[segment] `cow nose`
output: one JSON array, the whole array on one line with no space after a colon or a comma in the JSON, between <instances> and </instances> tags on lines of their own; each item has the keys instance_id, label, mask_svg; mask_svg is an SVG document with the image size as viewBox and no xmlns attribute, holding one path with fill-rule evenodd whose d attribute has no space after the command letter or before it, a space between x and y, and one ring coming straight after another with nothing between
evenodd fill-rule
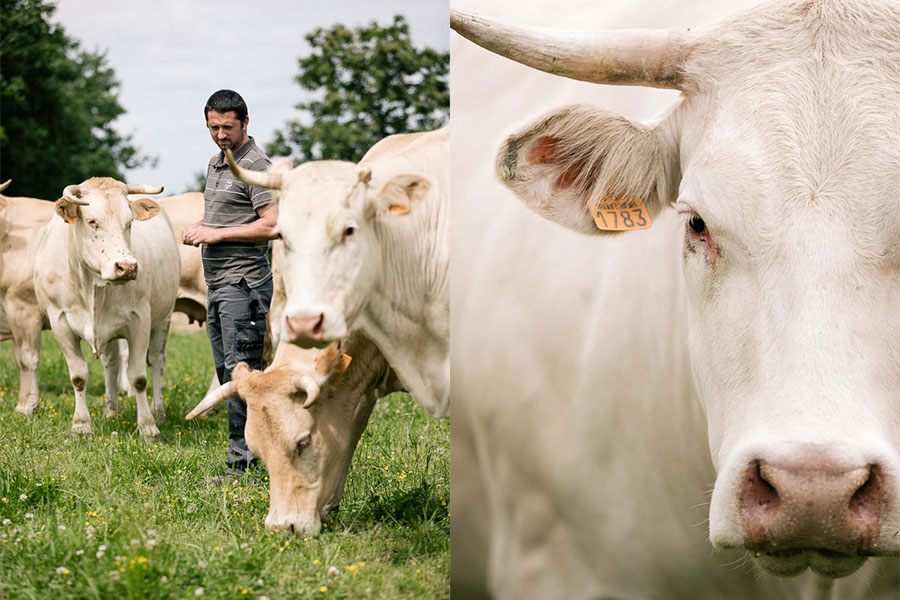
<instances>
[{"instance_id":1,"label":"cow nose","mask_svg":"<svg viewBox=\"0 0 900 600\"><path fill-rule=\"evenodd\" d=\"M875 465L848 467L819 462L769 462L754 461L745 470L739 498L745 546L751 550L780 551L800 549L814 549L853 554L870 552L880 532L881 517L888 495L881 466Z\"/></svg>"},{"instance_id":2,"label":"cow nose","mask_svg":"<svg viewBox=\"0 0 900 600\"><path fill-rule=\"evenodd\" d=\"M325 334L325 317L324 313L310 314L300 313L285 317L286 329L290 339L293 342L308 340L313 341L320 341L324 340Z\"/></svg>"},{"instance_id":3,"label":"cow nose","mask_svg":"<svg viewBox=\"0 0 900 600\"><path fill-rule=\"evenodd\" d=\"M136 262L124 261L117 261L114 265L114 273L116 279L127 280L135 279L138 271L138 266Z\"/></svg>"}]
</instances>

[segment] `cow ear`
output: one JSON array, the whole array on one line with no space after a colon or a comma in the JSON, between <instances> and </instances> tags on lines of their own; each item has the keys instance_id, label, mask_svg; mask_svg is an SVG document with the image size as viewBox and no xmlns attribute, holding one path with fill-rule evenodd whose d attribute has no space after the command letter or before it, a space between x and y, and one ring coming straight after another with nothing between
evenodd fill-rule
<instances>
[{"instance_id":1,"label":"cow ear","mask_svg":"<svg viewBox=\"0 0 900 600\"><path fill-rule=\"evenodd\" d=\"M552 112L507 138L497 157L496 168L499 179L530 208L542 216L578 232L586 234L604 233L600 220L595 218L596 211L601 207L644 206L650 218L656 217L663 205L672 201L678 185L677 148L665 142L659 132L604 110L584 105L572 105Z\"/></svg>"},{"instance_id":2,"label":"cow ear","mask_svg":"<svg viewBox=\"0 0 900 600\"><path fill-rule=\"evenodd\" d=\"M132 212L135 219L139 221L147 220L158 215L161 209L157 202L147 197L139 197L129 203Z\"/></svg>"},{"instance_id":3,"label":"cow ear","mask_svg":"<svg viewBox=\"0 0 900 600\"><path fill-rule=\"evenodd\" d=\"M64 197L57 200L55 204L55 211L66 223L71 224L75 223L78 213L78 204L74 203Z\"/></svg>"},{"instance_id":4,"label":"cow ear","mask_svg":"<svg viewBox=\"0 0 900 600\"><path fill-rule=\"evenodd\" d=\"M413 209L416 204L426 196L431 186L430 181L424 177L413 174L403 174L392 177L381 189L377 194L373 202L376 216L383 216L388 215L395 216L407 214Z\"/></svg>"}]
</instances>

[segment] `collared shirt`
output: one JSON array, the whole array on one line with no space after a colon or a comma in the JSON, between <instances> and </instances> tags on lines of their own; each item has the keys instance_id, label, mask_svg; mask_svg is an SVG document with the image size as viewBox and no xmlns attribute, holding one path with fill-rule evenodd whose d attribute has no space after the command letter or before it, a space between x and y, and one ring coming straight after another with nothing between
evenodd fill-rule
<instances>
[{"instance_id":1,"label":"collared shirt","mask_svg":"<svg viewBox=\"0 0 900 600\"><path fill-rule=\"evenodd\" d=\"M252 223L259 218L256 210L272 203L274 199L270 190L242 183L230 170L223 152L219 152L209 161L204 199L204 226L215 228L230 227ZM272 276L267 254L268 241L248 242L225 241L217 244L202 244L202 255L205 281L210 288L239 282L243 277L252 288L269 280ZM249 170L264 171L271 165L271 161L255 143L254 138L250 137L234 154L236 163Z\"/></svg>"}]
</instances>

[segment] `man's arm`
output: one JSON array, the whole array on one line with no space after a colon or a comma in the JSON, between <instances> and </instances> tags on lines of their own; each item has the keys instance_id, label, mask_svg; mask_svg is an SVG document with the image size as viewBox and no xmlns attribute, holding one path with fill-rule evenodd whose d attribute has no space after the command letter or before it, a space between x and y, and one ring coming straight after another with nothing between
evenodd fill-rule
<instances>
[{"instance_id":1,"label":"man's arm","mask_svg":"<svg viewBox=\"0 0 900 600\"><path fill-rule=\"evenodd\" d=\"M183 243L196 246L202 243L219 243L227 241L248 242L256 242L274 240L276 236L273 232L277 222L277 207L274 203L263 206L256 210L260 218L250 223L234 227L214 228L203 226L201 222L185 228L183 232Z\"/></svg>"}]
</instances>

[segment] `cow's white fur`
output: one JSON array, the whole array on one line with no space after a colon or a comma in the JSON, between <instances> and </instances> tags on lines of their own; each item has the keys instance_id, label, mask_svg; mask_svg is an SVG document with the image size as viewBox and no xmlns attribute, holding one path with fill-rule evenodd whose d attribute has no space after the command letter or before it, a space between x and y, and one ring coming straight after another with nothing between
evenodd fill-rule
<instances>
[{"instance_id":1,"label":"cow's white fur","mask_svg":"<svg viewBox=\"0 0 900 600\"><path fill-rule=\"evenodd\" d=\"M105 369L107 417L118 413L117 391L118 347L112 340L125 337L130 351L127 370L129 379L136 392L138 428L143 436L157 438L159 432L147 401L145 361L149 362L154 384L153 413L161 417L164 413L161 391L168 327L179 284L180 262L176 242L168 218L162 213L142 221L133 219L133 214L159 213L159 206L148 198L129 202L126 197L125 185L106 178L93 178L81 184L81 200L90 204L73 208L61 200L57 204L59 212L67 212L72 224L61 218L52 218L44 230L38 246L34 279L38 303L47 316L54 334L66 359L75 390L76 409L73 419L73 431L82 434L91 433L90 416L86 402L87 366L79 345L80 339L87 341L94 353L102 358ZM138 263L137 278L126 283L112 284L109 280L115 261L134 261ZM98 219L99 227L94 231L85 221L89 218Z\"/></svg>"},{"instance_id":2,"label":"cow's white fur","mask_svg":"<svg viewBox=\"0 0 900 600\"><path fill-rule=\"evenodd\" d=\"M612 89L567 82L508 63L453 36L451 71L455 127L453 177L455 198L453 350L454 459L453 515L454 593L477 594L480 576L499 598L659 597L692 598L862 597L868 588L892 598L898 586L897 560L871 561L856 575L834 582L818 582L813 574L779 581L727 563L740 558L727 552L712 555L705 537L706 493L715 480L714 462L721 473L713 500L712 540L723 549L734 545L734 475L723 475L762 451L773 457L797 445L776 443L787 435L850 460L877 460L897 481L897 321L890 311L898 296L897 126L896 88L896 5L871 28L891 47L860 46L860 65L882 55L861 104L844 95L842 137L823 136L820 114L797 113L811 97L789 96L781 113L767 114L754 94L734 94L742 76L768 62L750 88L766 95L781 86L809 93L826 108L831 100L793 70L790 77L772 77L778 51L806 43L795 29L757 55L705 53L689 71L697 86L654 130L683 176L679 209L695 208L721 237L728 278L712 275L702 245L685 249L685 276L680 273L685 220L667 208L650 230L608 238L581 238L528 214L490 181L490 165L508 124L580 100L646 119L646 98L672 98L659 92ZM587 20L596 4L573 2L546 7L459 2L455 6L526 24L582 26L696 26L724 9L696 4L671 13L657 8L626 8L640 17ZM846 212L849 189L859 189L871 213L850 225L860 245L852 248L845 230L819 212L823 204L794 205L811 180L845 190L833 206ZM849 324L859 328L862 342L851 355L862 374L836 360L839 347L847 347ZM823 152L851 170L817 174L809 159ZM744 231L762 236L767 256L741 254ZM552 211L572 228L583 228L586 211L570 207ZM706 427L686 351L690 344L710 430L710 448L703 436ZM769 381L729 366L741 361L774 370ZM750 273L774 257L795 259L755 280ZM849 398L852 385L869 391L853 412L839 406ZM730 74L713 92L699 94L719 68ZM849 305L869 312L877 327L846 311ZM728 326L741 311L754 315L746 327ZM854 150L872 154L876 145L885 145L867 167ZM896 500L883 531L897 531ZM863 129L849 131L855 110L861 109ZM755 327L761 334L754 353L746 333ZM734 294L736 278L758 293ZM793 305L796 311L765 310L768 303ZM801 348L803 330L819 343ZM839 63L858 50L841 46ZM792 408L772 408L772 395ZM806 3L827 12L834 3ZM836 439L839 419L849 433ZM832 415L810 408L813 398ZM821 28L825 38L838 34L831 26ZM490 550L483 559L473 558L482 546ZM748 34L734 31L731 46ZM825 247L816 235L835 240ZM711 302L711 315L699 314Z\"/></svg>"},{"instance_id":3,"label":"cow's white fur","mask_svg":"<svg viewBox=\"0 0 900 600\"><path fill-rule=\"evenodd\" d=\"M12 337L15 358L19 373L19 395L15 411L29 416L39 404L38 369L41 345L41 330L49 327L35 297L33 282L33 269L37 246L42 230L55 214L53 202L38 199L21 197L3 198L9 202L7 208L0 216L0 338Z\"/></svg>"},{"instance_id":4,"label":"cow's white fur","mask_svg":"<svg viewBox=\"0 0 900 600\"><path fill-rule=\"evenodd\" d=\"M324 314L327 341L343 337L358 328L380 348L415 400L433 416L449 416L449 129L432 132L385 138L370 150L359 164L336 161L309 162L282 174L283 185L279 195L279 229L285 243L283 267L286 295L285 318L300 314ZM352 238L342 242L342 233L348 225L356 228ZM390 214L390 205L408 207L408 214Z\"/></svg>"}]
</instances>

